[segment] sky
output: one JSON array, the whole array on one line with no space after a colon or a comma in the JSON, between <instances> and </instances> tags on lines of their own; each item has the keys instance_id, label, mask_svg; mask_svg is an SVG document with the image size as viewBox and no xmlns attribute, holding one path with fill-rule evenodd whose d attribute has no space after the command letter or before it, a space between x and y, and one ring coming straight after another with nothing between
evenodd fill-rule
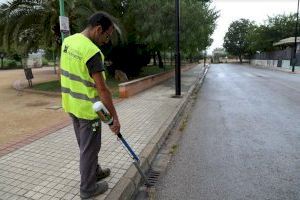
<instances>
[{"instance_id":1,"label":"sky","mask_svg":"<svg viewBox=\"0 0 300 200\"><path fill-rule=\"evenodd\" d=\"M213 0L211 4L211 8L215 7L216 10L220 11L219 14L220 16L217 21L217 26L212 36L213 42L211 46L207 50L209 55L215 48L223 47L223 39L228 29L231 22L244 18L254 22L259 25L264 23L264 21L268 19L268 16L272 17L281 14L288 14L297 12L297 0Z\"/></svg>"}]
</instances>

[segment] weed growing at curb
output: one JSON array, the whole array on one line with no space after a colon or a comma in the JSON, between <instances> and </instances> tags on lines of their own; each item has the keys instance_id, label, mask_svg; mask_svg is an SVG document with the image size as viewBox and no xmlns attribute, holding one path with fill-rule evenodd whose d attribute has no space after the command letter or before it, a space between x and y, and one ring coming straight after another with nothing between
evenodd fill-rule
<instances>
[{"instance_id":1,"label":"weed growing at curb","mask_svg":"<svg viewBox=\"0 0 300 200\"><path fill-rule=\"evenodd\" d=\"M176 152L178 148L178 146L179 145L176 144L172 145L172 146L169 152L169 154L170 154L174 155Z\"/></svg>"},{"instance_id":2,"label":"weed growing at curb","mask_svg":"<svg viewBox=\"0 0 300 200\"><path fill-rule=\"evenodd\" d=\"M182 122L179 129L181 133L182 132L184 132L182 131L186 128L188 120L188 116L186 116L186 117Z\"/></svg>"}]
</instances>

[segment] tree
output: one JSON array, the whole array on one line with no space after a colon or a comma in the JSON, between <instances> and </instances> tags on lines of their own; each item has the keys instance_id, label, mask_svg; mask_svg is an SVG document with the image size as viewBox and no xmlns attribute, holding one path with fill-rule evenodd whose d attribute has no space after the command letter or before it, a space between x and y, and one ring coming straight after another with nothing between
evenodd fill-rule
<instances>
[{"instance_id":1,"label":"tree","mask_svg":"<svg viewBox=\"0 0 300 200\"><path fill-rule=\"evenodd\" d=\"M258 51L268 51L273 49L274 48L273 45L274 39L270 36L272 36L271 30L266 26L264 25L259 26L255 25L248 33L248 34L246 37L247 43L249 44L247 48L249 53L252 55L256 53Z\"/></svg>"},{"instance_id":2,"label":"tree","mask_svg":"<svg viewBox=\"0 0 300 200\"><path fill-rule=\"evenodd\" d=\"M174 0L156 0L150 1L144 0L140 0L135 3L128 6L130 11L128 17L130 24L134 24L134 39L139 43L147 44L150 49L160 54L161 51L171 51L175 49L175 25L174 21L175 17L175 7ZM181 31L180 29L181 39L180 43L181 47L182 55L186 55L190 58L196 55L210 45L212 41L211 36L215 28L215 22L218 16L217 12L209 8L209 1L189 0L180 0L181 12ZM160 55L159 57L159 62L162 63Z\"/></svg>"},{"instance_id":3,"label":"tree","mask_svg":"<svg viewBox=\"0 0 300 200\"><path fill-rule=\"evenodd\" d=\"M214 11L215 10L209 8L209 4L199 1L194 0L192 1L182 1L181 4L181 49L183 54L186 54L190 61L192 61L192 58L199 56L202 51L206 49L206 47L210 46L212 42L211 36L216 26L216 21L218 17L218 12Z\"/></svg>"},{"instance_id":4,"label":"tree","mask_svg":"<svg viewBox=\"0 0 300 200\"><path fill-rule=\"evenodd\" d=\"M80 32L85 26L87 17L99 10L105 11L115 17L120 21L114 20L121 27L123 34L121 35L116 34L114 38L118 39L125 38L124 43L119 42L117 46L108 48L101 48L104 50L109 49L108 53L115 48L119 51L122 47L126 52L126 45L134 53L127 52L129 57L123 63L136 59L136 56L140 56L146 59L138 64L144 63L148 58L149 51L153 51L158 55L160 66L162 66L162 59L159 53L165 51L169 52L175 49L175 25L174 0L141 0L137 1L127 0L64 0L65 4L65 14L69 17L71 33ZM59 50L61 44L58 17L59 15L58 0L12 0L0 6L0 45L8 49L14 48L24 55L39 48ZM217 12L209 8L210 1L206 0L181 0L181 42L182 54L186 54L190 58L196 55L210 45L212 41L210 37L215 27L215 21L217 18ZM107 55L108 58L115 57Z\"/></svg>"},{"instance_id":5,"label":"tree","mask_svg":"<svg viewBox=\"0 0 300 200\"><path fill-rule=\"evenodd\" d=\"M273 43L285 38L290 37L294 37L294 31L296 23L295 16L291 14L289 15L279 15L272 17L268 17L268 20L263 25L259 26L254 26L254 28L250 30L248 35L247 38L246 38L249 44L249 50L252 54L256 52L257 51L263 51L263 52L267 51L271 51L275 49L273 45Z\"/></svg>"},{"instance_id":6,"label":"tree","mask_svg":"<svg viewBox=\"0 0 300 200\"><path fill-rule=\"evenodd\" d=\"M155 0L153 1L142 0L134 2L128 5L128 12L125 14L124 23L127 30L128 26L130 29L129 34L129 40L135 43L147 45L148 49L153 52L152 55L157 54L159 59L159 67L163 65L162 59L160 55L160 52L168 49L175 40L173 39L172 34L175 28L174 23L174 19L175 17L173 9L174 5L173 6L174 2L170 0Z\"/></svg>"},{"instance_id":7,"label":"tree","mask_svg":"<svg viewBox=\"0 0 300 200\"><path fill-rule=\"evenodd\" d=\"M228 32L225 34L223 47L225 48L228 53L239 57L240 62L242 63L242 56L249 54L249 43L247 39L248 34L253 27L254 29L254 23L246 19L241 19L231 23L229 27Z\"/></svg>"},{"instance_id":8,"label":"tree","mask_svg":"<svg viewBox=\"0 0 300 200\"><path fill-rule=\"evenodd\" d=\"M58 18L59 14L58 2L54 0L43 1L41 0L14 0L0 5L1 20L0 18L1 36L1 46L4 46L8 50L14 47L20 54L27 55L29 51L34 51L42 47L59 47L61 43ZM65 0L65 9L70 21L71 31L76 25L73 23L75 19L73 12L74 8L74 4L72 0Z\"/></svg>"}]
</instances>

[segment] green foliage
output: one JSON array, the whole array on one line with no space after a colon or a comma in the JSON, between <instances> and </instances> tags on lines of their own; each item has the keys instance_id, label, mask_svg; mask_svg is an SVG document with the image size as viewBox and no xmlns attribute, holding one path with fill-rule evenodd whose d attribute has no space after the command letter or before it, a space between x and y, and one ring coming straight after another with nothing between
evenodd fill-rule
<instances>
[{"instance_id":1,"label":"green foliage","mask_svg":"<svg viewBox=\"0 0 300 200\"><path fill-rule=\"evenodd\" d=\"M285 38L294 37L296 24L295 15L291 14L287 15L279 15L272 17L268 17L268 18L263 25L257 25L250 21L245 19L238 20L233 22L230 26L225 36L223 45L226 50L232 55L239 56L241 60L241 56L251 55L255 54L257 51L261 52L265 52L274 50L278 47L273 47L273 43Z\"/></svg>"},{"instance_id":2,"label":"green foliage","mask_svg":"<svg viewBox=\"0 0 300 200\"><path fill-rule=\"evenodd\" d=\"M112 61L112 65L107 68L109 72L109 73L113 75L115 70L116 69L120 70L126 73L128 77L133 77L138 76L142 67L147 65L150 61L150 55L146 47L146 45L139 45L132 43L133 44L121 45L117 46L108 54L107 59L111 60Z\"/></svg>"},{"instance_id":3,"label":"green foliage","mask_svg":"<svg viewBox=\"0 0 300 200\"><path fill-rule=\"evenodd\" d=\"M206 49L206 47L210 46L213 40L210 38L216 26L216 21L218 17L218 13L212 9L209 8L209 4L206 4L201 1L192 0L194 1L182 1L181 4L181 33L181 49L183 53L187 55L190 59L195 56L201 54L202 51Z\"/></svg>"},{"instance_id":4,"label":"green foliage","mask_svg":"<svg viewBox=\"0 0 300 200\"><path fill-rule=\"evenodd\" d=\"M42 66L44 66L48 65L48 60L46 58L42 58Z\"/></svg>"},{"instance_id":5,"label":"green foliage","mask_svg":"<svg viewBox=\"0 0 300 200\"><path fill-rule=\"evenodd\" d=\"M11 60L9 62L8 60L7 67L8 68L16 68L17 67L17 63L15 61Z\"/></svg>"},{"instance_id":6,"label":"green foliage","mask_svg":"<svg viewBox=\"0 0 300 200\"><path fill-rule=\"evenodd\" d=\"M0 42L0 46L4 46L8 50L12 48L16 50L18 54L27 55L28 52L37 50L38 48L59 46L61 42L60 39L59 20L58 22L59 11L58 2L53 0L42 1L40 0L13 0L0 5L0 33L2 36ZM71 31L76 25L72 22L76 19L73 13L74 7L74 1L70 0L64 0L65 4L65 12L69 16Z\"/></svg>"},{"instance_id":7,"label":"green foliage","mask_svg":"<svg viewBox=\"0 0 300 200\"><path fill-rule=\"evenodd\" d=\"M174 0L137 0L139 1L127 0L64 0L65 4L65 15L69 17L71 34L82 31L86 24L86 19L92 14L100 10L105 11L115 17L114 21L122 31L122 34L115 34L113 42L119 41L119 43L112 43L117 46L113 48L129 46L129 50L133 46L137 47L132 50L132 57L128 57L122 60L122 65L127 62L133 62L137 61L140 66L137 69L147 64L143 60L148 60L149 52L155 52L158 54L165 52L174 52L175 42L175 4ZM5 47L6 50L15 50L18 55L24 56L31 52L41 48L58 55L61 43L58 17L59 15L59 3L55 0L13 0L0 5L0 47ZM218 13L213 9L209 8L211 0L181 0L181 48L182 54L190 58L200 54L200 52L212 43L211 36L216 26L215 22L218 17ZM50 54L47 54L47 58L54 57ZM146 50L138 47L145 46ZM144 55L140 55L141 50ZM128 65L127 68L133 67Z\"/></svg>"},{"instance_id":8,"label":"green foliage","mask_svg":"<svg viewBox=\"0 0 300 200\"><path fill-rule=\"evenodd\" d=\"M251 29L253 29L254 25L254 23L246 19L241 19L236 21L235 21L230 24L228 31L225 35L224 39L224 43L223 45L226 50L228 53L239 57L240 58L240 62L242 62L242 56L248 53L249 42L246 38Z\"/></svg>"},{"instance_id":9,"label":"green foliage","mask_svg":"<svg viewBox=\"0 0 300 200\"><path fill-rule=\"evenodd\" d=\"M292 37L294 37L295 27L296 23L294 15L290 14L291 15L278 15L273 17L269 17L265 24L260 26L256 26L251 30L250 31L248 37L247 35L247 39L249 42L249 52L252 54L256 52L257 51L270 51L275 49L276 47L273 46L273 43L285 38Z\"/></svg>"},{"instance_id":10,"label":"green foliage","mask_svg":"<svg viewBox=\"0 0 300 200\"><path fill-rule=\"evenodd\" d=\"M1 63L0 65L0 69L19 69L23 67L14 60L8 59L3 59L3 68L1 68Z\"/></svg>"},{"instance_id":11,"label":"green foliage","mask_svg":"<svg viewBox=\"0 0 300 200\"><path fill-rule=\"evenodd\" d=\"M175 25L174 21L175 17L175 4L173 0L155 0L151 1L141 0L129 6L131 16L129 19L135 27L134 29L136 33L136 41L139 43L144 43L148 44L150 49L158 49L162 51L168 51L175 48ZM218 16L217 12L209 8L209 4L203 3L202 1L190 0L180 1L181 11L181 27L180 31L181 37L181 48L182 52L190 55L197 54L211 44L212 40L210 37L214 30L216 25L215 22Z\"/></svg>"},{"instance_id":12,"label":"green foliage","mask_svg":"<svg viewBox=\"0 0 300 200\"><path fill-rule=\"evenodd\" d=\"M119 98L119 86L118 86L120 82L116 81L114 78L109 76L110 77L107 77L106 83L111 93L113 98L116 99L114 98Z\"/></svg>"}]
</instances>

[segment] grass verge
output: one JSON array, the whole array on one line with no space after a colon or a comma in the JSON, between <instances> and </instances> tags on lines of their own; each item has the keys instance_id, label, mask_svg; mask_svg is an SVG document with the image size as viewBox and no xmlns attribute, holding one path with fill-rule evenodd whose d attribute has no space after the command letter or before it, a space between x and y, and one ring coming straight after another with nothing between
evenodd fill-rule
<instances>
[{"instance_id":1,"label":"grass verge","mask_svg":"<svg viewBox=\"0 0 300 200\"><path fill-rule=\"evenodd\" d=\"M38 84L34 85L33 85L32 89L40 90L44 91L55 92L60 92L60 81L58 80L54 80L56 81L52 81Z\"/></svg>"},{"instance_id":2,"label":"grass verge","mask_svg":"<svg viewBox=\"0 0 300 200\"><path fill-rule=\"evenodd\" d=\"M44 91L53 92L60 92L60 86L61 88L60 81L58 80L54 80L56 81L52 81L38 84L33 85L32 89ZM114 99L119 98L119 90L118 86L119 82L113 79L108 79L106 82L112 94L112 96Z\"/></svg>"},{"instance_id":3,"label":"grass verge","mask_svg":"<svg viewBox=\"0 0 300 200\"><path fill-rule=\"evenodd\" d=\"M33 85L32 89L44 91L53 92L60 92L60 84L59 80L54 80L56 81L52 81L38 84ZM144 77L146 76L160 73L172 70L174 68L172 67L168 65L169 66L165 66L165 68L160 68L157 66L147 66L143 67L139 77L135 77L138 78ZM112 94L113 99L115 99L119 98L119 89L118 84L121 84L112 77L108 76L106 82Z\"/></svg>"}]
</instances>

